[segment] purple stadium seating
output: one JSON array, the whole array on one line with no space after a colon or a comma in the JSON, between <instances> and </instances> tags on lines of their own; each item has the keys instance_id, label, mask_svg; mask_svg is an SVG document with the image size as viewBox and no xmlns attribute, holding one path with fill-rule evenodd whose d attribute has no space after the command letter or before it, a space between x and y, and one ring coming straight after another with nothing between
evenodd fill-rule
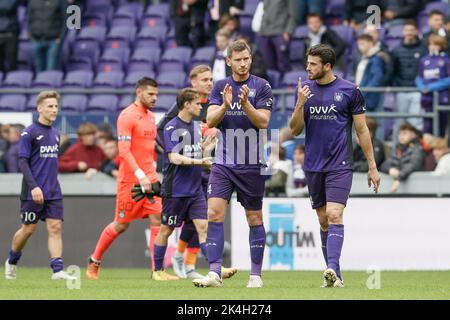
<instances>
[{"instance_id":1,"label":"purple stadium seating","mask_svg":"<svg viewBox=\"0 0 450 320\"><path fill-rule=\"evenodd\" d=\"M403 25L392 25L387 32L386 36L386 40L389 39L399 39L403 38Z\"/></svg>"},{"instance_id":2,"label":"purple stadium seating","mask_svg":"<svg viewBox=\"0 0 450 320\"><path fill-rule=\"evenodd\" d=\"M121 95L118 106L118 111L121 111L130 105L134 100L134 96L129 94L125 94L127 95Z\"/></svg>"},{"instance_id":3,"label":"purple stadium seating","mask_svg":"<svg viewBox=\"0 0 450 320\"><path fill-rule=\"evenodd\" d=\"M8 111L21 112L25 110L26 102L26 97L25 95L15 94L4 94L0 96L0 111Z\"/></svg>"},{"instance_id":4,"label":"purple stadium seating","mask_svg":"<svg viewBox=\"0 0 450 320\"><path fill-rule=\"evenodd\" d=\"M337 25L335 26L331 26L331 29L335 31L347 44L347 45L351 45L354 38L354 32L352 28L348 26L341 25Z\"/></svg>"},{"instance_id":5,"label":"purple stadium seating","mask_svg":"<svg viewBox=\"0 0 450 320\"><path fill-rule=\"evenodd\" d=\"M3 72L0 71L0 87L2 84L4 75Z\"/></svg>"},{"instance_id":6,"label":"purple stadium seating","mask_svg":"<svg viewBox=\"0 0 450 320\"><path fill-rule=\"evenodd\" d=\"M76 41L72 50L72 53L71 58L78 58L85 57L89 58L92 62L93 64L97 64L100 54L100 48L98 43L89 41L90 42L87 42L82 40L80 41Z\"/></svg>"},{"instance_id":7,"label":"purple stadium seating","mask_svg":"<svg viewBox=\"0 0 450 320\"><path fill-rule=\"evenodd\" d=\"M153 71L145 71L139 70L141 71L129 72L127 75L124 81L124 87L127 88L134 88L136 84L137 81L144 77L156 78L155 77L155 75Z\"/></svg>"},{"instance_id":8,"label":"purple stadium seating","mask_svg":"<svg viewBox=\"0 0 450 320\"><path fill-rule=\"evenodd\" d=\"M88 103L87 107L87 111L90 112L104 111L105 112L113 112L117 111L118 103L118 97L115 95L96 94L98 95L92 95Z\"/></svg>"},{"instance_id":9,"label":"purple stadium seating","mask_svg":"<svg viewBox=\"0 0 450 320\"><path fill-rule=\"evenodd\" d=\"M93 78L93 72L91 71L71 71L67 73L63 83L63 87L82 88L89 88L92 86Z\"/></svg>"},{"instance_id":10,"label":"purple stadium seating","mask_svg":"<svg viewBox=\"0 0 450 320\"><path fill-rule=\"evenodd\" d=\"M90 11L95 8L96 9L99 7L113 7L113 4L111 0L88 0L90 1L86 1L86 11Z\"/></svg>"},{"instance_id":11,"label":"purple stadium seating","mask_svg":"<svg viewBox=\"0 0 450 320\"><path fill-rule=\"evenodd\" d=\"M153 66L152 70L156 69L155 68L159 63L161 54L161 50L157 48L136 48L130 60L133 62L149 62L153 64Z\"/></svg>"},{"instance_id":12,"label":"purple stadium seating","mask_svg":"<svg viewBox=\"0 0 450 320\"><path fill-rule=\"evenodd\" d=\"M304 40L308 35L308 27L305 25L301 25L303 26L297 26L294 30L294 31L292 35L292 39L295 40Z\"/></svg>"},{"instance_id":13,"label":"purple stadium seating","mask_svg":"<svg viewBox=\"0 0 450 320\"><path fill-rule=\"evenodd\" d=\"M107 14L98 12L85 12L82 16L82 27L93 27L102 26L107 27L108 25L108 19Z\"/></svg>"},{"instance_id":14,"label":"purple stadium seating","mask_svg":"<svg viewBox=\"0 0 450 320\"><path fill-rule=\"evenodd\" d=\"M17 60L18 70L32 70L33 68L33 63L32 46L31 42L24 42L20 41L19 45L18 56Z\"/></svg>"},{"instance_id":15,"label":"purple stadium seating","mask_svg":"<svg viewBox=\"0 0 450 320\"><path fill-rule=\"evenodd\" d=\"M191 67L195 65L201 64L205 64L210 65L211 62L214 58L216 52L216 48L214 47L202 47L197 49L191 59Z\"/></svg>"},{"instance_id":16,"label":"purple stadium seating","mask_svg":"<svg viewBox=\"0 0 450 320\"><path fill-rule=\"evenodd\" d=\"M143 10L141 3L127 3L120 6L114 14L112 22L112 27L119 26L136 26L138 21L141 19Z\"/></svg>"},{"instance_id":17,"label":"purple stadium seating","mask_svg":"<svg viewBox=\"0 0 450 320\"><path fill-rule=\"evenodd\" d=\"M159 67L159 72L169 72L173 71L178 72L182 72L187 68L187 64L190 60L192 52L192 49L188 47L178 47L176 48L167 49L164 53L161 59L161 63Z\"/></svg>"},{"instance_id":18,"label":"purple stadium seating","mask_svg":"<svg viewBox=\"0 0 450 320\"><path fill-rule=\"evenodd\" d=\"M136 36L137 28L134 26L119 26L117 27L111 28L108 34L104 43L104 48L112 48L131 47L135 40Z\"/></svg>"},{"instance_id":19,"label":"purple stadium seating","mask_svg":"<svg viewBox=\"0 0 450 320\"><path fill-rule=\"evenodd\" d=\"M292 40L290 43L289 58L291 62L296 63L300 63L304 61L305 57L305 44L303 40Z\"/></svg>"},{"instance_id":20,"label":"purple stadium seating","mask_svg":"<svg viewBox=\"0 0 450 320\"><path fill-rule=\"evenodd\" d=\"M274 89L279 87L280 79L280 72L279 72L276 70L271 69L267 69L267 74L269 78L269 82Z\"/></svg>"},{"instance_id":21,"label":"purple stadium seating","mask_svg":"<svg viewBox=\"0 0 450 320\"><path fill-rule=\"evenodd\" d=\"M66 62L65 67L66 74L67 72L76 71L93 71L93 65L94 65L90 58L86 57L82 57L78 58L74 57L72 57Z\"/></svg>"},{"instance_id":22,"label":"purple stadium seating","mask_svg":"<svg viewBox=\"0 0 450 320\"><path fill-rule=\"evenodd\" d=\"M31 112L35 112L36 110L36 104L37 94L33 94L29 95L26 103L25 110L26 111Z\"/></svg>"},{"instance_id":23,"label":"purple stadium seating","mask_svg":"<svg viewBox=\"0 0 450 320\"><path fill-rule=\"evenodd\" d=\"M185 73L179 72L167 72L163 73L160 73L156 79L159 87L164 88L173 88L178 89L184 87L186 82L186 77Z\"/></svg>"},{"instance_id":24,"label":"purple stadium seating","mask_svg":"<svg viewBox=\"0 0 450 320\"><path fill-rule=\"evenodd\" d=\"M153 5L149 6L144 14L141 25L141 28L149 27L151 28L159 26L167 26L169 18L169 7L167 3L160 3L162 4Z\"/></svg>"},{"instance_id":25,"label":"purple stadium seating","mask_svg":"<svg viewBox=\"0 0 450 320\"><path fill-rule=\"evenodd\" d=\"M300 77L305 80L307 79L307 72L304 70L294 70L296 71L292 71L285 73L281 82L281 87L295 88L297 86L299 77Z\"/></svg>"},{"instance_id":26,"label":"purple stadium seating","mask_svg":"<svg viewBox=\"0 0 450 320\"><path fill-rule=\"evenodd\" d=\"M346 0L328 0L327 3L327 5L325 11L327 16L332 16L341 15L344 10Z\"/></svg>"},{"instance_id":27,"label":"purple stadium seating","mask_svg":"<svg viewBox=\"0 0 450 320\"><path fill-rule=\"evenodd\" d=\"M33 82L33 87L36 88L57 88L61 87L63 78L63 72L58 70L52 70L50 71L44 71L37 74Z\"/></svg>"},{"instance_id":28,"label":"purple stadium seating","mask_svg":"<svg viewBox=\"0 0 450 320\"><path fill-rule=\"evenodd\" d=\"M424 15L428 15L431 11L436 10L440 11L441 12L447 17L449 16L450 10L450 5L447 3L436 1L432 2L431 2L426 5L424 10L423 11Z\"/></svg>"},{"instance_id":29,"label":"purple stadium seating","mask_svg":"<svg viewBox=\"0 0 450 320\"><path fill-rule=\"evenodd\" d=\"M99 73L98 73L94 81L93 86L96 88L121 88L123 83L124 73L122 72L101 72Z\"/></svg>"},{"instance_id":30,"label":"purple stadium seating","mask_svg":"<svg viewBox=\"0 0 450 320\"><path fill-rule=\"evenodd\" d=\"M33 73L30 71L25 70L21 70L19 71L12 71L6 74L5 78L3 82L3 87L8 88L29 88L31 85L33 77Z\"/></svg>"},{"instance_id":31,"label":"purple stadium seating","mask_svg":"<svg viewBox=\"0 0 450 320\"><path fill-rule=\"evenodd\" d=\"M154 111L167 111L176 101L176 95L159 95L156 102L154 109Z\"/></svg>"},{"instance_id":32,"label":"purple stadium seating","mask_svg":"<svg viewBox=\"0 0 450 320\"><path fill-rule=\"evenodd\" d=\"M389 49L391 51L401 43L402 39L396 38L392 38L390 39L386 39L385 42Z\"/></svg>"},{"instance_id":33,"label":"purple stadium seating","mask_svg":"<svg viewBox=\"0 0 450 320\"><path fill-rule=\"evenodd\" d=\"M147 27L140 29L142 30L138 33L135 45L135 48L152 48L157 47L161 48L165 42L167 31L167 27L163 26L159 26L152 28Z\"/></svg>"},{"instance_id":34,"label":"purple stadium seating","mask_svg":"<svg viewBox=\"0 0 450 320\"><path fill-rule=\"evenodd\" d=\"M65 112L67 111L78 112L83 112L86 110L87 106L88 99L86 95L78 94L66 94L62 96L61 103L61 110Z\"/></svg>"},{"instance_id":35,"label":"purple stadium seating","mask_svg":"<svg viewBox=\"0 0 450 320\"><path fill-rule=\"evenodd\" d=\"M129 48L124 48L112 49L110 48L105 50L101 58L97 67L97 72L104 72L123 71L124 66L128 63L129 52Z\"/></svg>"},{"instance_id":36,"label":"purple stadium seating","mask_svg":"<svg viewBox=\"0 0 450 320\"><path fill-rule=\"evenodd\" d=\"M107 28L104 26L97 26L93 27L86 27L81 29L79 35L78 33L77 40L78 42L82 42L82 40L87 41L95 41L99 43L101 43L105 40Z\"/></svg>"}]
</instances>

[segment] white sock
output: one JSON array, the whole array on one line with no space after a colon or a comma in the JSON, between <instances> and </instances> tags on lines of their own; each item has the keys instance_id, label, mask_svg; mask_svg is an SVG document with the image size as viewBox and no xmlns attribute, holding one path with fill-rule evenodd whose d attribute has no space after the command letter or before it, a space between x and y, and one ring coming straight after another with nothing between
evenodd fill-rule
<instances>
[{"instance_id":1,"label":"white sock","mask_svg":"<svg viewBox=\"0 0 450 320\"><path fill-rule=\"evenodd\" d=\"M195 265L187 265L185 266L187 274L189 272L195 271Z\"/></svg>"},{"instance_id":2,"label":"white sock","mask_svg":"<svg viewBox=\"0 0 450 320\"><path fill-rule=\"evenodd\" d=\"M176 252L175 250L174 256L177 258L182 258L184 254L185 253L181 253L177 250Z\"/></svg>"}]
</instances>

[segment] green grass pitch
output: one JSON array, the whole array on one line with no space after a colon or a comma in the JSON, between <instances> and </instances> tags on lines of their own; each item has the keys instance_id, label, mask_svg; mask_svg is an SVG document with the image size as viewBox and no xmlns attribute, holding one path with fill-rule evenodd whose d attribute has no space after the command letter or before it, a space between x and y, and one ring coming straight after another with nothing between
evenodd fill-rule
<instances>
[{"instance_id":1,"label":"green grass pitch","mask_svg":"<svg viewBox=\"0 0 450 320\"><path fill-rule=\"evenodd\" d=\"M0 279L0 300L11 299L136 299L164 300L191 299L199 300L214 299L224 300L269 299L295 300L300 299L450 299L450 272L446 271L440 272L381 272L381 288L369 290L366 285L369 274L362 272L344 272L345 288L337 288L321 289L321 272L273 271L263 273L264 287L260 289L249 289L245 288L248 277L248 272L239 272L231 279L224 280L224 288L195 288L189 280L184 280L168 282L158 282L150 279L150 271L146 269L123 269L105 268L101 270L101 279L97 281L89 281L84 276L84 268L82 271L81 288L69 290L63 281L51 281L49 268L31 268L21 267L18 271L18 280L10 280ZM205 274L207 270L199 270Z\"/></svg>"}]
</instances>

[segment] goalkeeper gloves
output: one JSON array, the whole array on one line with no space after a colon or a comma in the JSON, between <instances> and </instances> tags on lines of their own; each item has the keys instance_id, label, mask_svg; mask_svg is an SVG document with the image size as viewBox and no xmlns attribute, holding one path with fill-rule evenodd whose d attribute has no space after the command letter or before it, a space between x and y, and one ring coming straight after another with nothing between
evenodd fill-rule
<instances>
[{"instance_id":1,"label":"goalkeeper gloves","mask_svg":"<svg viewBox=\"0 0 450 320\"><path fill-rule=\"evenodd\" d=\"M135 202L137 202L141 201L144 197L147 197L151 203L155 203L154 198L154 196L161 196L161 183L158 181L152 184L152 191L149 193L143 192L142 188L140 184L135 184L131 191L132 193L132 197Z\"/></svg>"}]
</instances>

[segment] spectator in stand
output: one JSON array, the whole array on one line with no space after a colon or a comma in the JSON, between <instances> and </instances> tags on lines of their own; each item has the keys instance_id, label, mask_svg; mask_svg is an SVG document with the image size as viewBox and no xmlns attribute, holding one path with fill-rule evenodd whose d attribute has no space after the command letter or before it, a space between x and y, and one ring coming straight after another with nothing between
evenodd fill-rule
<instances>
[{"instance_id":1,"label":"spectator in stand","mask_svg":"<svg viewBox=\"0 0 450 320\"><path fill-rule=\"evenodd\" d=\"M366 123L369 130L372 141L374 156L375 161L378 169L385 160L385 155L383 142L375 137L376 132L378 124L375 118L367 117L366 119ZM362 149L359 143L358 137L356 136L357 145L353 153L354 160L353 167L353 171L358 172L368 172L368 164L366 158Z\"/></svg>"},{"instance_id":2,"label":"spectator in stand","mask_svg":"<svg viewBox=\"0 0 450 320\"><path fill-rule=\"evenodd\" d=\"M260 39L259 47L263 56L265 64L268 69L275 69L282 73L292 70L289 60L289 47L291 35L297 23L297 0L264 0L264 15L263 13L261 28L259 33Z\"/></svg>"},{"instance_id":3,"label":"spectator in stand","mask_svg":"<svg viewBox=\"0 0 450 320\"><path fill-rule=\"evenodd\" d=\"M272 145L270 158L271 160L270 164L273 172L270 178L265 181L265 192L267 196L272 193L276 196L286 193L286 188L288 175L292 173L292 161L285 158L286 154L284 148L280 146Z\"/></svg>"},{"instance_id":4,"label":"spectator in stand","mask_svg":"<svg viewBox=\"0 0 450 320\"><path fill-rule=\"evenodd\" d=\"M24 129L24 126L20 124L14 124L9 127L9 131L8 138L9 147L5 155L6 166L7 168L7 172L14 173L20 172L19 167L19 143L21 131Z\"/></svg>"},{"instance_id":5,"label":"spectator in stand","mask_svg":"<svg viewBox=\"0 0 450 320\"><path fill-rule=\"evenodd\" d=\"M252 62L251 66L250 73L256 76L269 80L269 78L267 74L267 71L263 57L256 44L253 44L249 38L247 36L243 35L239 35L236 39L237 40L241 40L246 42L247 44L251 49L252 58ZM231 75L231 70L230 73L226 76Z\"/></svg>"},{"instance_id":6,"label":"spectator in stand","mask_svg":"<svg viewBox=\"0 0 450 320\"><path fill-rule=\"evenodd\" d=\"M294 159L291 173L288 175L286 189L286 193L288 197L297 197L308 196L308 187L307 187L305 174L303 169L305 152L305 146L302 144L295 146L294 153Z\"/></svg>"},{"instance_id":7,"label":"spectator in stand","mask_svg":"<svg viewBox=\"0 0 450 320\"><path fill-rule=\"evenodd\" d=\"M96 136L96 142L98 146L103 150L104 144L107 140L113 139L113 130L112 126L108 123L101 123L96 126L97 127Z\"/></svg>"},{"instance_id":8,"label":"spectator in stand","mask_svg":"<svg viewBox=\"0 0 450 320\"><path fill-rule=\"evenodd\" d=\"M420 142L420 132L413 126L410 123L406 122L399 128L398 139L398 143L395 150L395 154L388 158L381 166L381 172L387 173L394 181L390 192L396 192L400 186L401 182L406 180L412 172L424 170L425 152L421 143Z\"/></svg>"},{"instance_id":9,"label":"spectator in stand","mask_svg":"<svg viewBox=\"0 0 450 320\"><path fill-rule=\"evenodd\" d=\"M422 0L390 0L386 1L386 5L385 10L383 14L384 19L388 26L395 24L402 24L405 19L416 19L418 14L423 7Z\"/></svg>"},{"instance_id":10,"label":"spectator in stand","mask_svg":"<svg viewBox=\"0 0 450 320\"><path fill-rule=\"evenodd\" d=\"M118 155L118 151L117 140L113 138L109 138L105 143L103 147L103 150L106 158L102 164L101 167L101 171L104 173L116 178L118 177L118 170L120 162L120 159Z\"/></svg>"},{"instance_id":11,"label":"spectator in stand","mask_svg":"<svg viewBox=\"0 0 450 320\"><path fill-rule=\"evenodd\" d=\"M1 0L0 3L0 71L4 72L8 72L16 69L17 65L18 42L19 30L19 23L17 17L17 11L19 4L19 0Z\"/></svg>"},{"instance_id":12,"label":"spectator in stand","mask_svg":"<svg viewBox=\"0 0 450 320\"><path fill-rule=\"evenodd\" d=\"M351 26L357 33L364 24L369 15L367 12L367 8L372 5L376 5L382 8L383 0L346 0L345 5L343 17L343 24L347 26Z\"/></svg>"},{"instance_id":13,"label":"spectator in stand","mask_svg":"<svg viewBox=\"0 0 450 320\"><path fill-rule=\"evenodd\" d=\"M207 8L207 4L208 0L170 0L169 4L170 8L170 16L175 25L175 40L178 46L191 46L195 49L203 46L205 39L204 19ZM190 41L189 36L190 34L192 41Z\"/></svg>"},{"instance_id":14,"label":"spectator in stand","mask_svg":"<svg viewBox=\"0 0 450 320\"><path fill-rule=\"evenodd\" d=\"M378 51L378 56L384 60L385 69L382 82L384 87L390 84L392 76L392 67L390 54L388 46L380 40L380 33L378 28L374 25L366 25L364 30L364 34L369 34L373 39L374 45ZM353 77L352 81L354 81L354 76L356 73L356 69L361 59L361 55L357 49L353 55Z\"/></svg>"},{"instance_id":15,"label":"spectator in stand","mask_svg":"<svg viewBox=\"0 0 450 320\"><path fill-rule=\"evenodd\" d=\"M98 171L105 158L105 156L102 149L95 144L96 126L91 123L82 123L78 129L78 140L74 145L70 146L67 150L59 159L59 172L85 172L90 168L96 169Z\"/></svg>"},{"instance_id":16,"label":"spectator in stand","mask_svg":"<svg viewBox=\"0 0 450 320\"><path fill-rule=\"evenodd\" d=\"M235 41L237 38L239 34L239 30L240 26L239 20L237 17L229 15L230 14L226 14L220 18L219 25L219 29L222 30L226 30L228 31L230 35L229 40L230 43Z\"/></svg>"},{"instance_id":17,"label":"spectator in stand","mask_svg":"<svg viewBox=\"0 0 450 320\"><path fill-rule=\"evenodd\" d=\"M60 143L59 152L59 156L63 155L71 145L70 139L69 139L68 135L61 133L60 134Z\"/></svg>"},{"instance_id":18,"label":"spectator in stand","mask_svg":"<svg viewBox=\"0 0 450 320\"><path fill-rule=\"evenodd\" d=\"M433 112L433 91L439 91L439 103L443 105L449 105L450 101L449 101L450 75L450 60L447 51L448 41L447 43L447 38L432 33L428 38L429 43L428 46L429 54L420 60L418 75L415 82L418 89L422 91L421 103L422 109L426 112ZM448 112L439 112L439 118L440 130L439 134L441 137L445 136L447 124ZM426 118L424 121L424 133L432 133L433 125L432 119Z\"/></svg>"},{"instance_id":19,"label":"spectator in stand","mask_svg":"<svg viewBox=\"0 0 450 320\"><path fill-rule=\"evenodd\" d=\"M305 41L305 53L311 47L320 44L327 44L331 46L335 52L336 56L336 60L339 61L343 55L346 47L345 41L333 30L324 25L322 20L319 14L315 13L312 13L307 16L308 35Z\"/></svg>"},{"instance_id":20,"label":"spectator in stand","mask_svg":"<svg viewBox=\"0 0 450 320\"><path fill-rule=\"evenodd\" d=\"M323 21L324 17L325 19L325 12L326 0L299 0L298 3L298 24L301 25L305 25L307 16L313 13L319 15Z\"/></svg>"},{"instance_id":21,"label":"spectator in stand","mask_svg":"<svg viewBox=\"0 0 450 320\"><path fill-rule=\"evenodd\" d=\"M295 143L294 136L293 136L289 127L284 127L280 129L279 138L280 144L284 149L286 159L291 160L293 160L294 156Z\"/></svg>"},{"instance_id":22,"label":"spectator in stand","mask_svg":"<svg viewBox=\"0 0 450 320\"><path fill-rule=\"evenodd\" d=\"M402 43L392 50L391 57L392 68L389 68L393 71L392 85L396 87L411 87L415 86L415 79L418 73L420 59L427 54L427 50L418 37L417 23L413 20L407 20L404 25L403 30L404 37ZM397 108L396 112L411 113L421 113L421 106L420 102L421 96L421 92L397 92L395 104ZM406 120L419 130L423 130L423 118L409 118ZM395 141L398 135L398 129L405 119L399 119L395 121L393 132L393 140Z\"/></svg>"},{"instance_id":23,"label":"spectator in stand","mask_svg":"<svg viewBox=\"0 0 450 320\"><path fill-rule=\"evenodd\" d=\"M209 26L210 27L209 34L215 34L219 28L219 22L221 18L225 15L229 15L233 17L239 17L239 16L245 5L245 0L208 0L208 6L211 18Z\"/></svg>"},{"instance_id":24,"label":"spectator in stand","mask_svg":"<svg viewBox=\"0 0 450 320\"><path fill-rule=\"evenodd\" d=\"M6 153L8 149L8 142L7 137L9 133L9 125L4 125L0 124L0 173L8 171L7 170L5 160L4 158Z\"/></svg>"},{"instance_id":25,"label":"spectator in stand","mask_svg":"<svg viewBox=\"0 0 450 320\"><path fill-rule=\"evenodd\" d=\"M357 42L358 49L361 56L361 59L356 69L355 80L355 84L361 87L381 87L383 84L383 77L385 70L385 64L383 59L379 55L380 53L378 49L374 44L373 38L367 34L363 34L358 37ZM380 93L368 92L363 92L363 96L365 100L367 109L369 111L375 111L379 108L381 95Z\"/></svg>"},{"instance_id":26,"label":"spectator in stand","mask_svg":"<svg viewBox=\"0 0 450 320\"><path fill-rule=\"evenodd\" d=\"M225 78L231 74L231 71L229 67L228 68L226 62L227 52L227 48L230 42L230 32L226 29L221 29L217 31L215 36L216 42L216 54L212 64L213 80L216 81L221 80Z\"/></svg>"},{"instance_id":27,"label":"spectator in stand","mask_svg":"<svg viewBox=\"0 0 450 320\"><path fill-rule=\"evenodd\" d=\"M450 149L448 145L448 141L443 138L436 138L431 145L433 151L433 155L437 164L435 170L430 175L437 176L441 176L450 174Z\"/></svg>"},{"instance_id":28,"label":"spectator in stand","mask_svg":"<svg viewBox=\"0 0 450 320\"><path fill-rule=\"evenodd\" d=\"M31 38L34 61L37 72L48 70L53 70L57 68L60 49L64 39L67 30L66 21L67 0L34 0L28 2L27 21L27 29L30 34Z\"/></svg>"},{"instance_id":29,"label":"spectator in stand","mask_svg":"<svg viewBox=\"0 0 450 320\"><path fill-rule=\"evenodd\" d=\"M448 31L446 29L444 24L445 20L445 17L443 13L437 10L432 10L429 14L428 25L430 28L429 32L424 33L422 38L423 44L426 48L429 44L429 39L430 35L438 35L442 37L446 38L448 44L450 41L450 35ZM449 49L448 47L447 50Z\"/></svg>"}]
</instances>

